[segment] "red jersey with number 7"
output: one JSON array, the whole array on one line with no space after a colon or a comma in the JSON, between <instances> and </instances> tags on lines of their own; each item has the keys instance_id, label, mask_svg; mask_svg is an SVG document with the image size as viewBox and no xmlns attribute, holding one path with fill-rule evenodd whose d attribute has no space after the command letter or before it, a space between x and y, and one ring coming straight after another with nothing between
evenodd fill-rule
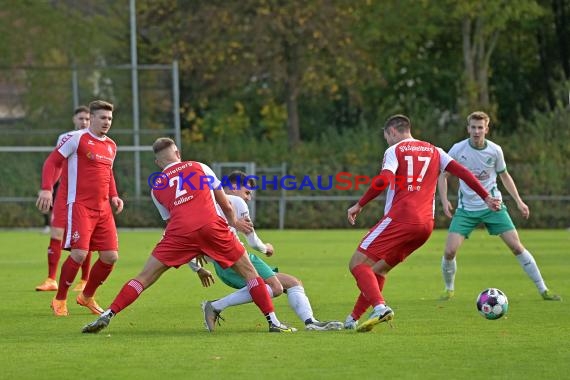
<instances>
[{"instance_id":1,"label":"red jersey with number 7","mask_svg":"<svg viewBox=\"0 0 570 380\"><path fill-rule=\"evenodd\" d=\"M395 174L394 183L389 186L385 206L384 214L392 219L402 223L419 224L424 224L434 219L435 201L435 193L439 174L453 159L441 149L427 142L410 138L399 142L386 150L383 161L382 170L388 170Z\"/></svg>"},{"instance_id":2,"label":"red jersey with number 7","mask_svg":"<svg viewBox=\"0 0 570 380\"><path fill-rule=\"evenodd\" d=\"M217 213L215 200L212 189L221 188L220 183L212 169L203 163L192 161L176 162L165 167L161 176L154 178L151 194L153 200L163 219L168 221L165 233L180 236L185 236L190 232L197 230L207 224L217 221L221 218Z\"/></svg>"}]
</instances>

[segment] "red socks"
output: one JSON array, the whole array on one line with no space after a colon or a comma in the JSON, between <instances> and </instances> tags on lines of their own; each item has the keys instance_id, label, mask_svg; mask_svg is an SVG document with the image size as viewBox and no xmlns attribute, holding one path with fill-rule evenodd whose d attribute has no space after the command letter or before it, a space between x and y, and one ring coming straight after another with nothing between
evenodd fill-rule
<instances>
[{"instance_id":1,"label":"red socks","mask_svg":"<svg viewBox=\"0 0 570 380\"><path fill-rule=\"evenodd\" d=\"M61 267L60 279L59 280L58 290L55 298L58 300L66 300L69 287L72 285L79 270L81 264L74 261L70 255L68 257Z\"/></svg>"},{"instance_id":2,"label":"red socks","mask_svg":"<svg viewBox=\"0 0 570 380\"><path fill-rule=\"evenodd\" d=\"M254 302L262 312L265 316L266 315L274 311L274 307L266 287L264 281L260 276L255 278L247 281L247 286L250 294Z\"/></svg>"},{"instance_id":3,"label":"red socks","mask_svg":"<svg viewBox=\"0 0 570 380\"><path fill-rule=\"evenodd\" d=\"M384 285L385 281L386 278L383 276L376 274L375 274L377 282L380 292L384 291L383 290Z\"/></svg>"},{"instance_id":4,"label":"red socks","mask_svg":"<svg viewBox=\"0 0 570 380\"><path fill-rule=\"evenodd\" d=\"M137 279L132 279L124 285L119 293L114 300L110 307L111 311L116 314L134 302L144 290L143 286Z\"/></svg>"},{"instance_id":5,"label":"red socks","mask_svg":"<svg viewBox=\"0 0 570 380\"><path fill-rule=\"evenodd\" d=\"M48 271L48 277L52 279L56 279L58 265L61 257L62 241L51 238L49 246L47 251Z\"/></svg>"},{"instance_id":6,"label":"red socks","mask_svg":"<svg viewBox=\"0 0 570 380\"><path fill-rule=\"evenodd\" d=\"M361 316L365 313L369 306L371 306L369 302L365 296L361 292L355 304L351 315L354 320L359 320ZM385 281L385 277L377 274L375 275L380 292L382 293Z\"/></svg>"},{"instance_id":7,"label":"red socks","mask_svg":"<svg viewBox=\"0 0 570 380\"><path fill-rule=\"evenodd\" d=\"M355 266L351 271L356 280L357 285L361 292L364 297L369 301L369 305L376 306L385 302L383 297L379 288L379 283L371 267L363 264L358 264L360 265Z\"/></svg>"},{"instance_id":8,"label":"red socks","mask_svg":"<svg viewBox=\"0 0 570 380\"><path fill-rule=\"evenodd\" d=\"M359 320L361 316L365 313L369 306L371 306L369 302L365 296L361 293L360 293L357 299L352 312L351 315L354 320Z\"/></svg>"},{"instance_id":9,"label":"red socks","mask_svg":"<svg viewBox=\"0 0 570 380\"><path fill-rule=\"evenodd\" d=\"M88 281L83 291L83 295L86 297L92 297L97 289L107 278L113 269L113 264L109 264L105 263L98 259L93 266L90 273Z\"/></svg>"},{"instance_id":10,"label":"red socks","mask_svg":"<svg viewBox=\"0 0 570 380\"><path fill-rule=\"evenodd\" d=\"M89 250L86 256L86 257L81 266L81 280L87 281L89 277L90 270L90 266L92 254L91 250L90 252Z\"/></svg>"}]
</instances>

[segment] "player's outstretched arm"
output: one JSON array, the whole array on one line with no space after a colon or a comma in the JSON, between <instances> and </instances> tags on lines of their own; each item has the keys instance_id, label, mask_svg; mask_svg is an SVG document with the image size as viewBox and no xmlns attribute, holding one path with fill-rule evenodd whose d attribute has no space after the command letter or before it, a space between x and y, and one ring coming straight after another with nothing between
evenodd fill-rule
<instances>
[{"instance_id":1,"label":"player's outstretched arm","mask_svg":"<svg viewBox=\"0 0 570 380\"><path fill-rule=\"evenodd\" d=\"M507 171L505 171L499 174L501 181L508 192L516 202L517 206L523 217L523 218L528 219L530 215L529 207L525 204L519 194L516 186L513 179Z\"/></svg>"},{"instance_id":2,"label":"player's outstretched arm","mask_svg":"<svg viewBox=\"0 0 570 380\"><path fill-rule=\"evenodd\" d=\"M501 207L502 203L500 199L493 197L489 195L484 200L488 208L494 211L497 211L501 209Z\"/></svg>"},{"instance_id":3,"label":"player's outstretched arm","mask_svg":"<svg viewBox=\"0 0 570 380\"><path fill-rule=\"evenodd\" d=\"M447 196L448 190L447 177L450 175L445 171L440 174L438 178L438 191L443 210L445 214L448 218L452 218L453 214L453 205L449 201Z\"/></svg>"},{"instance_id":4,"label":"player's outstretched arm","mask_svg":"<svg viewBox=\"0 0 570 380\"><path fill-rule=\"evenodd\" d=\"M347 213L347 217L350 224L353 225L355 224L357 216L362 210L362 205L361 207L359 203L356 203L348 209Z\"/></svg>"},{"instance_id":5,"label":"player's outstretched arm","mask_svg":"<svg viewBox=\"0 0 570 380\"><path fill-rule=\"evenodd\" d=\"M228 222L231 227L236 227L237 218L234 210L230 201L222 189L213 190L215 200L221 208Z\"/></svg>"},{"instance_id":6,"label":"player's outstretched arm","mask_svg":"<svg viewBox=\"0 0 570 380\"><path fill-rule=\"evenodd\" d=\"M497 198L492 197L471 172L466 168L460 164L455 161L450 161L446 167L445 170L461 179L483 199L487 205L491 210L498 211L501 207L501 201Z\"/></svg>"},{"instance_id":7,"label":"player's outstretched arm","mask_svg":"<svg viewBox=\"0 0 570 380\"><path fill-rule=\"evenodd\" d=\"M203 257L198 257L191 260L188 264L191 270L197 274L201 282L203 287L208 287L214 284L215 280L211 272L203 267L205 260Z\"/></svg>"},{"instance_id":8,"label":"player's outstretched arm","mask_svg":"<svg viewBox=\"0 0 570 380\"><path fill-rule=\"evenodd\" d=\"M253 232L254 231L253 226L253 224L249 218L241 218L236 221L236 223L235 227L238 231L243 233L245 234L249 234Z\"/></svg>"},{"instance_id":9,"label":"player's outstretched arm","mask_svg":"<svg viewBox=\"0 0 570 380\"><path fill-rule=\"evenodd\" d=\"M203 287L208 287L214 284L216 282L215 281L214 277L210 271L202 267L196 272L201 282Z\"/></svg>"},{"instance_id":10,"label":"player's outstretched arm","mask_svg":"<svg viewBox=\"0 0 570 380\"><path fill-rule=\"evenodd\" d=\"M374 177L369 187L364 195L360 199L357 203L350 207L347 211L347 217L350 224L354 226L356 219L357 215L359 214L364 206L383 192L394 180L394 173L390 170L384 169L375 177Z\"/></svg>"}]
</instances>

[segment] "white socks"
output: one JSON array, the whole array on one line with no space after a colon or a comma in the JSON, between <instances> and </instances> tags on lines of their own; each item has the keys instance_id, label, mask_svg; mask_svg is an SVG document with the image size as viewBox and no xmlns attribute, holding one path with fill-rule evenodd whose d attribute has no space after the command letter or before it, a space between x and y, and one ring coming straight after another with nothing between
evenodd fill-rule
<instances>
[{"instance_id":1,"label":"white socks","mask_svg":"<svg viewBox=\"0 0 570 380\"><path fill-rule=\"evenodd\" d=\"M534 283L541 294L548 289L545 284L535 260L531 253L526 249L520 254L515 256L523 269ZM447 290L454 290L454 283L457 266L455 258L452 260L447 260L442 256L441 268L444 281Z\"/></svg>"},{"instance_id":2,"label":"white socks","mask_svg":"<svg viewBox=\"0 0 570 380\"><path fill-rule=\"evenodd\" d=\"M548 289L547 288L542 277L539 269L534 258L530 252L526 249L520 254L515 256L523 269L529 277L535 284L538 290L541 294Z\"/></svg>"},{"instance_id":3,"label":"white socks","mask_svg":"<svg viewBox=\"0 0 570 380\"><path fill-rule=\"evenodd\" d=\"M313 316L313 311L309 300L302 286L295 286L287 289L287 298L290 306L302 321L305 322L308 320L312 322L318 322ZM215 310L221 311L228 307L252 302L252 298L246 286L218 300L212 302L212 305ZM270 287L266 284L269 294L273 299L273 293Z\"/></svg>"},{"instance_id":4,"label":"white socks","mask_svg":"<svg viewBox=\"0 0 570 380\"><path fill-rule=\"evenodd\" d=\"M313 311L310 304L308 297L306 295L303 287L299 285L287 289L287 296L289 304L294 311L303 322L309 320L312 322L318 322L313 316Z\"/></svg>"},{"instance_id":5,"label":"white socks","mask_svg":"<svg viewBox=\"0 0 570 380\"><path fill-rule=\"evenodd\" d=\"M446 260L443 255L441 265L442 273L445 285L447 290L454 291L454 285L455 275L457 270L457 266L455 258L452 260Z\"/></svg>"},{"instance_id":6,"label":"white socks","mask_svg":"<svg viewBox=\"0 0 570 380\"><path fill-rule=\"evenodd\" d=\"M228 307L252 302L253 300L251 296L247 287L244 287L218 300L212 302L212 305L216 310L221 311ZM266 287L271 298L273 298L273 293L269 285L266 284Z\"/></svg>"},{"instance_id":7,"label":"white socks","mask_svg":"<svg viewBox=\"0 0 570 380\"><path fill-rule=\"evenodd\" d=\"M352 316L350 313L346 318L345 320L345 324L351 323L356 321Z\"/></svg>"}]
</instances>

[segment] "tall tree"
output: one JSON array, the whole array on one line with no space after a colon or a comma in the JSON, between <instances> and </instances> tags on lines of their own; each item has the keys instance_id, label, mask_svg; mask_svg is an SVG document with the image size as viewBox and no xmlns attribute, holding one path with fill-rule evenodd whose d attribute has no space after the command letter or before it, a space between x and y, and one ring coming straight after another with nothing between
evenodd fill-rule
<instances>
[{"instance_id":1,"label":"tall tree","mask_svg":"<svg viewBox=\"0 0 570 380\"><path fill-rule=\"evenodd\" d=\"M350 32L355 19L355 12L358 2L351 4L338 0L316 0L308 2L293 2L282 0L246 0L238 2L210 1L197 1L187 8L180 8L171 0L146 2L141 15L146 24L154 24L143 33L149 47L161 39L160 48L154 50L155 57L170 54L179 59L185 82L191 83L193 102L199 102L217 95L249 87L263 88L263 94L271 93L286 105L288 139L291 146L296 146L302 139L301 118L299 112L299 96L317 93L326 89L333 92L341 88L353 88L357 82L370 78L369 65L364 64L366 57L356 46ZM181 21L178 28L169 21L173 19Z\"/></svg>"},{"instance_id":2,"label":"tall tree","mask_svg":"<svg viewBox=\"0 0 570 380\"><path fill-rule=\"evenodd\" d=\"M488 110L492 108L489 89L490 67L490 62L500 36L508 38L508 29L517 23L523 23L534 19L540 15L542 10L535 0L516 0L488 1L479 0L467 2L452 2L452 16L458 19L461 23L462 47L464 67L466 105L468 109L483 108Z\"/></svg>"}]
</instances>

